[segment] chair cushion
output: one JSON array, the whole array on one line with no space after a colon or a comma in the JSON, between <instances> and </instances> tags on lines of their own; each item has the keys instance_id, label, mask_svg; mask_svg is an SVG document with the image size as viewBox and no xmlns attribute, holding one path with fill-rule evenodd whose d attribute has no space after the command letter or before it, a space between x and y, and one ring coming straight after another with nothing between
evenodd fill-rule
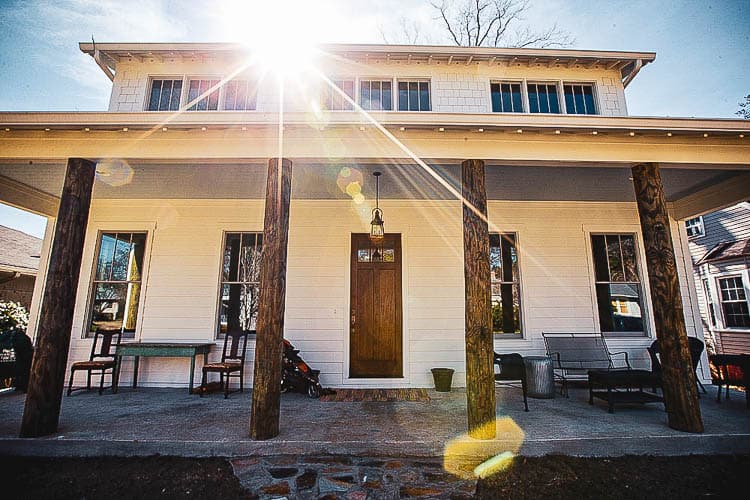
<instances>
[{"instance_id":1,"label":"chair cushion","mask_svg":"<svg viewBox=\"0 0 750 500\"><path fill-rule=\"evenodd\" d=\"M71 365L73 369L99 369L110 368L115 366L115 360L91 360L89 361L85 361L75 362Z\"/></svg>"},{"instance_id":2,"label":"chair cushion","mask_svg":"<svg viewBox=\"0 0 750 500\"><path fill-rule=\"evenodd\" d=\"M589 381L612 387L627 387L661 385L661 378L659 375L647 370L633 369L613 369L609 370L588 370Z\"/></svg>"},{"instance_id":3,"label":"chair cushion","mask_svg":"<svg viewBox=\"0 0 750 500\"><path fill-rule=\"evenodd\" d=\"M204 365L203 368L204 371L230 371L241 370L243 366L239 363L227 362L218 362L214 363L209 363Z\"/></svg>"}]
</instances>

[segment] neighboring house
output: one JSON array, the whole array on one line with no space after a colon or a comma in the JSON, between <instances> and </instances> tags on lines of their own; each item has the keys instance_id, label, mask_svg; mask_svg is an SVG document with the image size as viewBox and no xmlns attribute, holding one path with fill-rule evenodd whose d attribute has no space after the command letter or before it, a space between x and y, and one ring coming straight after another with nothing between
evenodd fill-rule
<instances>
[{"instance_id":1,"label":"neighboring house","mask_svg":"<svg viewBox=\"0 0 750 500\"><path fill-rule=\"evenodd\" d=\"M657 229L671 232L688 335L703 336L684 220L746 199L750 186L750 121L718 119L628 117L624 89L656 55L642 52L368 45L327 45L308 66L287 67L285 86L241 44L81 43L81 47L113 81L108 112L0 113L0 198L55 218L68 157L100 159L90 209L72 329L70 361L88 358L94 328L121 327L127 340L215 342L214 360L227 328L254 328L258 308L259 258L263 243L266 173L269 160L283 156L293 161L293 171L286 282L285 335L320 372L324 386L430 387L432 367L454 368L454 385L464 385L466 368L464 256L461 190L462 160L484 161L489 227L494 351L543 354L543 332L605 332L612 350L627 351L634 366L649 367L646 349L656 338L642 227L635 198L648 203L645 193L634 193L632 167L648 161L660 164L670 223ZM186 385L186 359L147 359L139 365L143 385ZM385 222L385 243L372 244L367 237L376 200L374 171L380 171L380 204ZM45 275L52 229L45 237L40 276ZM246 380L252 379L255 338L249 346ZM40 308L36 297L30 320L32 331Z\"/></svg>"},{"instance_id":2,"label":"neighboring house","mask_svg":"<svg viewBox=\"0 0 750 500\"><path fill-rule=\"evenodd\" d=\"M42 240L23 232L0 225L0 301L11 301L18 302L25 306L28 310L31 306L36 274L38 269L42 244Z\"/></svg>"},{"instance_id":3,"label":"neighboring house","mask_svg":"<svg viewBox=\"0 0 750 500\"><path fill-rule=\"evenodd\" d=\"M687 220L686 224L690 251L693 261L697 292L705 333L716 352L734 354L750 352L750 313L748 305L750 298L750 215L750 202L745 201L731 207Z\"/></svg>"}]
</instances>

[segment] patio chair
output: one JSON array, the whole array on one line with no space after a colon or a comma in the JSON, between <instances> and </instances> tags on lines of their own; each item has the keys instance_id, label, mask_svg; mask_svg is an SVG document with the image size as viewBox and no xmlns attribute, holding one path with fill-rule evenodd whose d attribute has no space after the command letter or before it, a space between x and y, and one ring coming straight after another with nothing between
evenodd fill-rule
<instances>
[{"instance_id":1,"label":"patio chair","mask_svg":"<svg viewBox=\"0 0 750 500\"><path fill-rule=\"evenodd\" d=\"M224 387L224 398L227 399L230 392L229 388L229 383L230 377L239 378L239 389L231 392L243 392L244 372L244 366L246 351L247 339L249 334L255 334L255 331L245 330L228 331L224 339L224 343L221 360L220 362L205 364L202 369L202 382L201 387L206 387L208 372L220 373L220 382ZM202 389L199 396L203 397ZM226 383L224 380L226 375Z\"/></svg>"},{"instance_id":2,"label":"patio chair","mask_svg":"<svg viewBox=\"0 0 750 500\"><path fill-rule=\"evenodd\" d=\"M696 380L698 388L702 390L704 394L707 392L705 388L698 378L697 370L700 359L705 348L704 343L699 339L695 337L688 337L689 348L693 370L696 372ZM653 341L651 345L647 348L651 361L651 367L652 373L657 374L661 378L661 371L659 342L658 339Z\"/></svg>"},{"instance_id":3,"label":"patio chair","mask_svg":"<svg viewBox=\"0 0 750 500\"><path fill-rule=\"evenodd\" d=\"M520 381L524 401L525 411L528 412L527 395L527 385L525 368L522 356L518 353L502 354L494 353L494 364L498 367L499 371L495 373L494 377L497 386L507 386L518 387L512 381Z\"/></svg>"},{"instance_id":4,"label":"patio chair","mask_svg":"<svg viewBox=\"0 0 750 500\"><path fill-rule=\"evenodd\" d=\"M90 391L92 372L100 372L99 394L103 394L105 374L109 371L112 376L116 365L116 350L120 343L121 337L121 330L107 330L99 329L95 332L89 360L85 361L74 362L71 366L71 370L67 394L69 397L74 390L81 390L85 388L73 388L73 380L75 371L87 371L87 383L85 389Z\"/></svg>"},{"instance_id":5,"label":"patio chair","mask_svg":"<svg viewBox=\"0 0 750 500\"><path fill-rule=\"evenodd\" d=\"M542 335L544 339L548 356L552 358L555 371L555 377L561 382L560 394L568 397L567 383L571 375L586 375L588 371L597 369L608 370L618 368L631 369L627 352L618 352L610 353L608 349L603 335L599 333L547 333L543 332ZM616 366L611 357L623 355L623 361Z\"/></svg>"}]
</instances>

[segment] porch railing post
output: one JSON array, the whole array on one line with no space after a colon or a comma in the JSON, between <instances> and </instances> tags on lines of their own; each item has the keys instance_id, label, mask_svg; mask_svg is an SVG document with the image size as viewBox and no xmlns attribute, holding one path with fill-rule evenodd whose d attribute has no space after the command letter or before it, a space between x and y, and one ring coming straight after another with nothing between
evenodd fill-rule
<instances>
[{"instance_id":1,"label":"porch railing post","mask_svg":"<svg viewBox=\"0 0 750 500\"><path fill-rule=\"evenodd\" d=\"M479 439L491 439L495 437L495 428L494 424L496 415L493 358L494 348L493 344L489 248L489 235L485 181L485 163L480 160L467 160L462 163L462 194L465 294L466 391L469 435Z\"/></svg>"},{"instance_id":2,"label":"porch railing post","mask_svg":"<svg viewBox=\"0 0 750 500\"><path fill-rule=\"evenodd\" d=\"M263 238L260 272L260 288L257 324L250 432L251 438L258 440L269 439L279 435L280 399L285 302L287 251L291 187L292 163L289 159L269 159L266 193Z\"/></svg>"},{"instance_id":3,"label":"porch railing post","mask_svg":"<svg viewBox=\"0 0 750 500\"><path fill-rule=\"evenodd\" d=\"M22 437L37 437L55 433L58 425L78 283L96 165L92 161L79 158L70 158L68 162L53 239L37 332L37 344L33 358L20 435Z\"/></svg>"},{"instance_id":4,"label":"porch railing post","mask_svg":"<svg viewBox=\"0 0 750 500\"><path fill-rule=\"evenodd\" d=\"M632 174L644 243L654 317L662 367L662 381L669 426L678 430L698 433L703 432L703 427L694 372L692 366L688 343L670 225L658 164L647 163L633 166Z\"/></svg>"}]
</instances>

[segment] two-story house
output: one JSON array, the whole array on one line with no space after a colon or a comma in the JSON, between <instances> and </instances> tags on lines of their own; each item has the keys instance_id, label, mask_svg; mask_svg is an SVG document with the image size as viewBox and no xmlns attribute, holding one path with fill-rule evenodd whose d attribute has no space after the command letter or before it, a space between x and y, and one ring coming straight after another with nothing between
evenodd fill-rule
<instances>
[{"instance_id":1,"label":"two-story house","mask_svg":"<svg viewBox=\"0 0 750 500\"><path fill-rule=\"evenodd\" d=\"M216 342L230 328L254 328L258 306L259 255L263 245L266 170L269 160L283 156L293 163L286 282L285 335L321 373L323 385L343 387L431 387L431 367L454 368L454 385L464 385L466 368L464 260L461 162L480 159L485 173L490 252L494 347L496 352L544 353L543 332L604 332L612 349L628 351L635 366L649 367L646 349L655 338L654 312L643 234L631 168L642 163L659 164L666 201L687 334L700 337L702 328L684 219L745 200L750 190L750 124L743 120L633 117L627 115L625 88L656 56L652 53L574 50L365 45L327 45L311 59L278 73L239 44L83 43L79 46L113 81L108 111L57 113L0 113L0 200L50 217L38 275L45 276L67 158L80 157L98 160L77 291L69 360L86 359L96 327L121 327L126 339ZM141 362L140 383L157 386L186 385L184 358ZM367 237L377 200L384 220L385 239L375 244ZM245 372L248 380L253 376L253 339ZM32 327L38 321L40 292L32 306Z\"/></svg>"},{"instance_id":2,"label":"two-story house","mask_svg":"<svg viewBox=\"0 0 750 500\"><path fill-rule=\"evenodd\" d=\"M693 260L697 294L707 340L716 353L737 354L750 352L750 315L748 304L750 293L750 219L750 202L745 201L736 205L687 220L686 225L690 252Z\"/></svg>"}]
</instances>

